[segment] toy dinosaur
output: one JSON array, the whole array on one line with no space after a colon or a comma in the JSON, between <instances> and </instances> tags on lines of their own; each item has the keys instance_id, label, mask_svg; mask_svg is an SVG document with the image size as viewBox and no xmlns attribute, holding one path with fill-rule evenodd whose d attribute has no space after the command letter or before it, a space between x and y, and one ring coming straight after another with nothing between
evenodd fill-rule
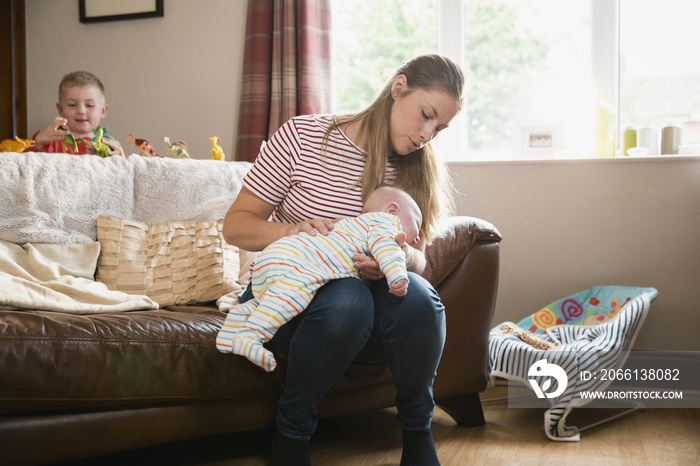
<instances>
[{"instance_id":1,"label":"toy dinosaur","mask_svg":"<svg viewBox=\"0 0 700 466\"><path fill-rule=\"evenodd\" d=\"M110 157L109 151L112 149L108 145L104 144L103 139L111 137L107 135L107 127L104 128L98 125L97 125L91 130L96 136L88 143L94 150L96 154L102 157Z\"/></svg>"},{"instance_id":2,"label":"toy dinosaur","mask_svg":"<svg viewBox=\"0 0 700 466\"><path fill-rule=\"evenodd\" d=\"M137 147L141 156L155 157L159 157L152 145L145 139L135 138L133 134L128 134L126 137L128 141L130 141L134 147Z\"/></svg>"},{"instance_id":3,"label":"toy dinosaur","mask_svg":"<svg viewBox=\"0 0 700 466\"><path fill-rule=\"evenodd\" d=\"M63 142L63 147L65 152L69 152L68 151L71 145L74 153L79 153L78 143L74 135L71 133L64 137ZM66 131L71 131L68 127L64 125L60 125L56 128L59 130Z\"/></svg>"},{"instance_id":4,"label":"toy dinosaur","mask_svg":"<svg viewBox=\"0 0 700 466\"><path fill-rule=\"evenodd\" d=\"M164 137L164 141L167 147L167 153L175 158L190 158L187 147L186 143L182 141L176 141L173 143L171 143L168 137Z\"/></svg>"},{"instance_id":5,"label":"toy dinosaur","mask_svg":"<svg viewBox=\"0 0 700 466\"><path fill-rule=\"evenodd\" d=\"M211 159L216 160L225 161L225 155L223 150L220 145L222 140L217 136L213 136L208 138L212 143L211 153L212 155Z\"/></svg>"},{"instance_id":6,"label":"toy dinosaur","mask_svg":"<svg viewBox=\"0 0 700 466\"><path fill-rule=\"evenodd\" d=\"M34 145L35 141L31 140L25 140L15 136L15 140L9 139L3 140L0 144L0 152L15 152L20 153L29 147Z\"/></svg>"}]
</instances>

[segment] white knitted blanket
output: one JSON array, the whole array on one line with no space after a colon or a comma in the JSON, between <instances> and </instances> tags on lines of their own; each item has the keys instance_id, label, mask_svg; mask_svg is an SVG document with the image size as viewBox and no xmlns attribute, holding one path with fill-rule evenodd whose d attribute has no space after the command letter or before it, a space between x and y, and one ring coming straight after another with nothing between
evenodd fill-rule
<instances>
[{"instance_id":1,"label":"white knitted blanket","mask_svg":"<svg viewBox=\"0 0 700 466\"><path fill-rule=\"evenodd\" d=\"M101 214L147 222L213 220L223 217L235 198L242 185L242 178L250 167L249 163L208 160L141 157L137 155L104 158L92 155L50 154L41 153L0 153L0 240L16 243L46 243L71 244L96 240L96 219Z\"/></svg>"}]
</instances>

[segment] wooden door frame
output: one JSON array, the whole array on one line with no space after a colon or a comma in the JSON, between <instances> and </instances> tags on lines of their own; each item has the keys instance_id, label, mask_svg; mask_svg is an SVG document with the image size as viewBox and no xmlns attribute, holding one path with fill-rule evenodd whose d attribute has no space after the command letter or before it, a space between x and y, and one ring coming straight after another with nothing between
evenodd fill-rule
<instances>
[{"instance_id":1,"label":"wooden door frame","mask_svg":"<svg viewBox=\"0 0 700 466\"><path fill-rule=\"evenodd\" d=\"M10 73L2 73L0 88L2 95L0 114L0 139L10 138L16 136L23 138L29 138L28 132L27 109L26 58L26 23L25 0L0 0L0 34L2 38L2 44L0 52L0 59L4 62L3 67Z\"/></svg>"}]
</instances>

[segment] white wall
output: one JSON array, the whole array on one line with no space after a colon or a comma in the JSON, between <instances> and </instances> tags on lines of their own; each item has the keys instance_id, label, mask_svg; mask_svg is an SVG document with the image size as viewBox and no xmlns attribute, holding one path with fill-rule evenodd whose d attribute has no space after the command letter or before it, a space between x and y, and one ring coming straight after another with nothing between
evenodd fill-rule
<instances>
[{"instance_id":1,"label":"white wall","mask_svg":"<svg viewBox=\"0 0 700 466\"><path fill-rule=\"evenodd\" d=\"M85 70L95 73L105 85L109 113L103 123L122 144L127 154L137 151L125 138L128 133L148 140L162 156L166 153L163 136L186 141L193 157L209 159L211 144L207 137L220 136L227 159L232 159L237 123L247 2L243 0L169 0L164 3L164 17L88 24L79 23L78 0L31 0L26 2L27 22L27 68L29 136L48 125L57 114L55 106L60 80L67 72Z\"/></svg>"},{"instance_id":2,"label":"white wall","mask_svg":"<svg viewBox=\"0 0 700 466\"><path fill-rule=\"evenodd\" d=\"M503 234L500 285L494 324L507 320L517 321L557 299L596 285L654 286L660 293L637 341L636 349L700 350L700 308L695 293L700 287L700 157L669 158L605 159L578 161L471 163L451 164L458 189L463 193L458 214L477 216L494 223ZM209 135L221 136L228 158L232 158L237 121L246 12L246 0L166 0L164 18L85 25L78 22L78 2L74 0L31 0L27 2L29 124L31 133L47 125L54 118L58 82L65 73L78 69L88 69L103 79L111 109L105 125L126 145L125 135L130 132L151 142L164 154L163 136L185 140L196 158L209 158Z\"/></svg>"},{"instance_id":3,"label":"white wall","mask_svg":"<svg viewBox=\"0 0 700 466\"><path fill-rule=\"evenodd\" d=\"M515 322L558 299L598 285L650 286L659 290L659 296L652 304L650 313L637 339L635 349L656 350L700 350L700 302L696 293L700 290L700 157L623 158L570 161L473 163L450 164L456 183L462 194L458 214L479 217L494 223L502 234L500 287L494 324L509 320Z\"/></svg>"}]
</instances>

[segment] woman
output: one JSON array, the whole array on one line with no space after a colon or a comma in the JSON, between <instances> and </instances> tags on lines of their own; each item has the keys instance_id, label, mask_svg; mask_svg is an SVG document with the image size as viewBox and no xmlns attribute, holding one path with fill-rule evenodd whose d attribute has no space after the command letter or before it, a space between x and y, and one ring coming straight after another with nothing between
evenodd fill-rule
<instances>
[{"instance_id":1,"label":"woman","mask_svg":"<svg viewBox=\"0 0 700 466\"><path fill-rule=\"evenodd\" d=\"M317 402L352 362L389 365L397 388L396 404L403 435L402 464L439 465L430 429L434 406L432 386L445 338L444 309L435 290L419 274L425 265L423 251L438 218L449 213L451 189L444 165L438 161L429 143L463 107L464 74L458 65L439 55L419 56L402 65L369 107L356 114L340 116L318 115L295 117L283 125L262 149L224 221L224 237L230 243L250 251L260 250L279 238L301 232L326 235L333 226L334 218L360 215L365 198L376 188L387 183L404 189L417 201L424 219L420 236L413 244L403 246L411 276L407 295L401 298L391 295L375 260L370 257L357 255L352 259L370 284L351 278L332 281L320 289L306 311L281 327L270 343L288 354L287 380L277 415L277 432L273 443L272 464L310 464L309 442L317 424ZM240 300L250 299L249 289Z\"/></svg>"}]
</instances>

